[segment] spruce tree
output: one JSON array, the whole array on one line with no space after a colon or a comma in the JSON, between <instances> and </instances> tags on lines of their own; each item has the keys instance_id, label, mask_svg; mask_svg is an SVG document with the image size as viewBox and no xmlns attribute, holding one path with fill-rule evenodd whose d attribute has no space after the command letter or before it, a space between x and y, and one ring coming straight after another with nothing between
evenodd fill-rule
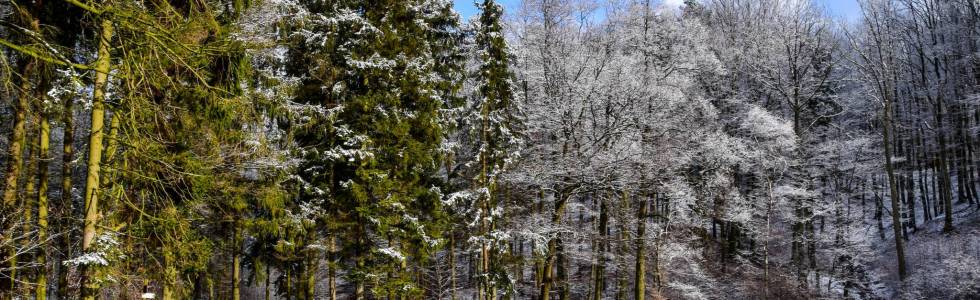
<instances>
[{"instance_id":1,"label":"spruce tree","mask_svg":"<svg viewBox=\"0 0 980 300\"><path fill-rule=\"evenodd\" d=\"M498 232L496 226L502 216L503 204L506 199L500 199L499 179L516 155L521 143L519 113L512 89L512 74L508 67L509 59L501 21L503 11L500 5L491 0L485 0L480 5L481 13L476 30L474 55L478 65L476 72L472 76L475 82L475 90L469 111L473 114L469 126L470 133L473 137L476 157L473 165L477 167L473 180L477 200L480 252L480 298L496 299L496 292L500 285L511 282L508 278L500 256L506 252L506 233Z\"/></svg>"},{"instance_id":2,"label":"spruce tree","mask_svg":"<svg viewBox=\"0 0 980 300\"><path fill-rule=\"evenodd\" d=\"M303 161L296 181L300 186L300 206L321 208L329 223L320 225L328 235L339 237L339 250L349 282L354 283L354 298L365 298L368 288L374 296L418 296L421 291L411 267L423 261L441 243L438 239L445 219L435 174L441 161L438 149L443 133L439 112L448 89L454 88L437 70L437 46L451 44L439 30L436 22L453 22L448 2L417 0L413 1L303 1L304 8L315 13L306 21L289 52L293 62L290 71L304 78L294 101L304 105L304 116L295 124Z\"/></svg>"}]
</instances>

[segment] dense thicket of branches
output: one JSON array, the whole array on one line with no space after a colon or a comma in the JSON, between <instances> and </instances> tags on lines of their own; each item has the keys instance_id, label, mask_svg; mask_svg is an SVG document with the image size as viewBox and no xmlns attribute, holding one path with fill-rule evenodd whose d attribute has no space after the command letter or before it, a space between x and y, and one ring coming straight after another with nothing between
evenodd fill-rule
<instances>
[{"instance_id":1,"label":"dense thicket of branches","mask_svg":"<svg viewBox=\"0 0 980 300\"><path fill-rule=\"evenodd\" d=\"M834 19L814 0L688 0L678 7L651 0L525 0L507 8L491 0L476 1L480 14L464 22L448 0L274 0L138 1L12 0L0 3L0 179L0 299L397 299L603 299L980 298L980 89L980 4L973 0L861 0L861 18L850 22Z\"/></svg>"}]
</instances>

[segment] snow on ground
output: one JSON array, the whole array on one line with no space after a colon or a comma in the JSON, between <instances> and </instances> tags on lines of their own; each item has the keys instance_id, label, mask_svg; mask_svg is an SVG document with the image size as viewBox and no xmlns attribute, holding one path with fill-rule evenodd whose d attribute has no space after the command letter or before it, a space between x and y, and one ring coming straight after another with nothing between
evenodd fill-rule
<instances>
[{"instance_id":1,"label":"snow on ground","mask_svg":"<svg viewBox=\"0 0 980 300\"><path fill-rule=\"evenodd\" d=\"M875 295L884 299L970 299L970 295L980 295L980 213L977 206L971 206L966 203L954 203L954 231L950 233L943 233L943 216L940 215L924 223L917 223L917 232L910 232L905 248L908 273L909 277L903 283L898 281L898 272L893 237L886 234L886 239L876 239L871 243L881 252L872 272L880 277L874 286ZM890 226L886 226L885 231L891 233ZM922 216L921 211L917 211L917 216Z\"/></svg>"}]
</instances>

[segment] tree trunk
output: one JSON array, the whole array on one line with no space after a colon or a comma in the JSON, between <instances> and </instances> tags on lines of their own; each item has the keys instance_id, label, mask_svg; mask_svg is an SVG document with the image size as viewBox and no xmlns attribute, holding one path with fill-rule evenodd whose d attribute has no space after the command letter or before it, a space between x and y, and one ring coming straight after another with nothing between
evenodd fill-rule
<instances>
[{"instance_id":1,"label":"tree trunk","mask_svg":"<svg viewBox=\"0 0 980 300\"><path fill-rule=\"evenodd\" d=\"M556 260L560 260L558 245L560 239L556 237L549 240L548 245L548 249L541 272L540 296L539 297L540 300L549 300L551 291L555 278L555 272ZM560 224L561 220L567 200L566 195L561 194L557 200L556 199L555 208L552 217L552 223L556 225Z\"/></svg>"},{"instance_id":2,"label":"tree trunk","mask_svg":"<svg viewBox=\"0 0 980 300\"><path fill-rule=\"evenodd\" d=\"M909 226L913 232L917 231L916 215L915 211L915 207L914 185L913 174L910 169L903 177L905 180L906 196L909 222ZM908 157L907 163L911 162L912 157Z\"/></svg>"},{"instance_id":3,"label":"tree trunk","mask_svg":"<svg viewBox=\"0 0 980 300\"><path fill-rule=\"evenodd\" d=\"M23 194L19 196L19 202L18 207L22 216L20 221L21 229L20 249L26 250L36 246L37 241L32 240L37 237L35 235L34 211L36 204L36 171L38 167L39 149L39 141L36 137L31 135L32 131L36 130L37 124L33 124L27 123L25 141L32 141L28 146L26 155L27 161L23 176L24 180ZM19 270L14 270L11 278L16 281L23 282L29 282L31 269L23 268L23 273ZM29 289L28 286L23 286L15 293L22 294L27 294ZM25 263L31 263L30 251L22 253L26 260ZM35 120L39 119L38 114L32 114Z\"/></svg>"},{"instance_id":4,"label":"tree trunk","mask_svg":"<svg viewBox=\"0 0 980 300\"><path fill-rule=\"evenodd\" d=\"M943 208L944 202L943 200L945 197L940 190L941 190L941 182L939 172L939 161L937 157L933 157L932 160L933 169L932 176L932 180L933 192L935 196L934 200L933 209L933 215L938 216Z\"/></svg>"},{"instance_id":5,"label":"tree trunk","mask_svg":"<svg viewBox=\"0 0 980 300\"><path fill-rule=\"evenodd\" d=\"M599 300L603 299L605 269L608 244L608 207L606 197L600 197L599 204L598 236L595 243L596 247L595 252L595 260L593 268L593 300Z\"/></svg>"},{"instance_id":6,"label":"tree trunk","mask_svg":"<svg viewBox=\"0 0 980 300\"><path fill-rule=\"evenodd\" d=\"M270 264L266 263L266 277L264 290L265 294L264 300L271 300L271 278L272 276L271 271Z\"/></svg>"},{"instance_id":7,"label":"tree trunk","mask_svg":"<svg viewBox=\"0 0 980 300\"><path fill-rule=\"evenodd\" d=\"M48 115L44 108L42 108L39 121L39 134L38 138L39 150L39 157L38 172L39 176L37 206L37 232L38 242L42 243L37 255L37 262L39 266L36 280L35 293L36 300L42 300L46 299L47 291L47 268L48 226L48 167L50 159L49 155L50 141L50 125Z\"/></svg>"},{"instance_id":8,"label":"tree trunk","mask_svg":"<svg viewBox=\"0 0 980 300\"><path fill-rule=\"evenodd\" d=\"M336 254L336 238L332 235L329 239L329 251L328 256L329 260L328 267L328 276L329 298L331 300L337 300L336 270L336 261L337 263Z\"/></svg>"},{"instance_id":9,"label":"tree trunk","mask_svg":"<svg viewBox=\"0 0 980 300\"><path fill-rule=\"evenodd\" d=\"M356 267L358 269L363 269L365 263L363 255L360 252L363 247L364 247L365 243L363 240L365 234L364 225L358 226L358 231L359 235L356 239L357 244L358 248L354 254ZM357 300L365 299L365 284L363 279L359 279L354 282L354 299Z\"/></svg>"},{"instance_id":10,"label":"tree trunk","mask_svg":"<svg viewBox=\"0 0 980 300\"><path fill-rule=\"evenodd\" d=\"M9 159L7 165L2 202L4 216L13 216L17 209L18 182L23 166L23 153L26 137L26 118L29 107L28 102L28 94L30 90L30 78L34 72L36 61L32 59L25 59L20 68L21 81L19 86L20 90L14 110L14 119L9 148ZM15 245L11 244L4 248L7 274L0 275L4 279L0 284L0 296L7 298L12 298L17 281L12 279L16 277L17 262ZM16 222L6 223L2 230L9 231L12 235L17 230L12 227Z\"/></svg>"},{"instance_id":11,"label":"tree trunk","mask_svg":"<svg viewBox=\"0 0 980 300\"><path fill-rule=\"evenodd\" d=\"M647 199L645 198L640 202L637 214L637 224L635 246L634 288L634 300L644 300L645 296L645 278L646 266L645 245L646 223L647 209L649 204Z\"/></svg>"},{"instance_id":12,"label":"tree trunk","mask_svg":"<svg viewBox=\"0 0 980 300\"><path fill-rule=\"evenodd\" d=\"M772 219L772 213L775 200L774 193L773 180L767 176L767 187L768 193L766 209L766 224L763 245L763 256L764 264L763 269L764 291L765 299L769 299L770 283L770 273L769 275L770 263L769 246L771 237L772 225L771 227Z\"/></svg>"},{"instance_id":13,"label":"tree trunk","mask_svg":"<svg viewBox=\"0 0 980 300\"><path fill-rule=\"evenodd\" d=\"M627 241L629 240L629 235L627 227L627 220L620 218L617 226L619 238L617 243L617 253L619 270L623 270L617 274L618 284L616 299L619 300L625 300L629 289L628 278L628 272L624 271L629 269L626 260L627 260L629 249L628 250L629 245ZM622 193L621 201L622 209L620 212L626 212L631 209L629 193L625 189ZM610 241L607 241L607 249L609 246Z\"/></svg>"},{"instance_id":14,"label":"tree trunk","mask_svg":"<svg viewBox=\"0 0 980 300\"><path fill-rule=\"evenodd\" d=\"M162 297L163 300L172 300L176 299L174 295L174 286L177 275L177 271L174 265L174 257L172 249L170 247L164 246L162 249L163 267ZM83 294L86 289L83 285Z\"/></svg>"},{"instance_id":15,"label":"tree trunk","mask_svg":"<svg viewBox=\"0 0 980 300\"><path fill-rule=\"evenodd\" d=\"M240 243L241 240L239 227L236 223L235 236L233 242L234 244L232 256L232 276L231 280L232 290L232 300L240 300L241 264L240 252L241 248Z\"/></svg>"},{"instance_id":16,"label":"tree trunk","mask_svg":"<svg viewBox=\"0 0 980 300\"><path fill-rule=\"evenodd\" d=\"M64 124L63 135L62 178L61 187L61 203L59 209L60 213L59 220L59 228L63 235L60 239L60 249L62 253L62 260L70 258L74 255L72 244L72 228L76 225L72 222L74 214L74 208L72 194L72 162L74 158L74 137L73 98L64 99L63 126ZM59 265L58 299L67 299L69 296L68 285L68 274L70 270L67 266Z\"/></svg>"},{"instance_id":17,"label":"tree trunk","mask_svg":"<svg viewBox=\"0 0 980 300\"><path fill-rule=\"evenodd\" d=\"M885 235L882 218L883 218L883 201L882 197L879 192L879 187L876 180L876 176L872 174L872 190L874 194L875 200L875 217L878 231L880 238L884 240Z\"/></svg>"},{"instance_id":18,"label":"tree trunk","mask_svg":"<svg viewBox=\"0 0 980 300\"><path fill-rule=\"evenodd\" d=\"M944 116L943 111L944 107L943 95L938 95L935 107L936 108L937 138L939 149L937 150L939 158L939 170L942 182L941 188L942 188L941 194L943 198L944 212L944 221L943 232L950 232L954 229L952 223L952 182L949 169L949 161L946 154L947 150L946 136L944 130Z\"/></svg>"},{"instance_id":19,"label":"tree trunk","mask_svg":"<svg viewBox=\"0 0 980 300\"><path fill-rule=\"evenodd\" d=\"M319 262L315 255L311 254L311 256L308 260L305 274L302 275L306 277L305 280L305 286L303 286L303 293L306 299L311 300L315 299L316 275L318 268Z\"/></svg>"},{"instance_id":20,"label":"tree trunk","mask_svg":"<svg viewBox=\"0 0 980 300\"><path fill-rule=\"evenodd\" d=\"M291 270L288 266L285 271L285 283L284 288L287 300L293 298L290 296L294 294L292 290L292 274ZM355 294L355 298L356 297L361 294ZM357 292L362 293L362 290ZM355 299L359 299L361 298L357 298Z\"/></svg>"},{"instance_id":21,"label":"tree trunk","mask_svg":"<svg viewBox=\"0 0 980 300\"><path fill-rule=\"evenodd\" d=\"M85 210L82 249L83 253L90 251L96 234L96 224L100 215L98 208L98 192L101 161L105 111L104 112L105 89L108 79L108 74L110 70L110 42L113 32L113 23L108 20L103 20L100 25L101 33L99 37L98 56L95 65L95 76L91 117L91 129L89 147L88 167L85 192ZM99 287L96 281L91 279L92 271L88 266L81 266L82 294L82 300L95 300L97 296Z\"/></svg>"},{"instance_id":22,"label":"tree trunk","mask_svg":"<svg viewBox=\"0 0 980 300\"><path fill-rule=\"evenodd\" d=\"M899 197L896 185L895 173L892 161L892 147L890 138L892 134L892 100L888 94L890 92L885 90L884 109L882 119L884 152L886 173L888 177L888 183L890 188L891 212L899 273L900 280L904 280L906 276L906 268L901 226Z\"/></svg>"},{"instance_id":23,"label":"tree trunk","mask_svg":"<svg viewBox=\"0 0 980 300\"><path fill-rule=\"evenodd\" d=\"M455 242L454 233L450 230L449 251L449 265L450 271L450 296L451 300L456 300L456 294L457 280L456 271Z\"/></svg>"},{"instance_id":24,"label":"tree trunk","mask_svg":"<svg viewBox=\"0 0 980 300\"><path fill-rule=\"evenodd\" d=\"M556 240L556 251L557 249L556 268L559 296L559 300L565 300L569 299L570 291L568 281L568 267L567 263L568 259L566 253L564 241L559 234L559 236Z\"/></svg>"},{"instance_id":25,"label":"tree trunk","mask_svg":"<svg viewBox=\"0 0 980 300\"><path fill-rule=\"evenodd\" d=\"M918 152L914 157L915 167L918 171L918 184L923 216L923 222L927 222L932 219L929 209L929 202L927 181L925 179L927 175L926 170L927 165L926 162L927 155L921 137L921 127L914 138L914 139L921 155Z\"/></svg>"}]
</instances>

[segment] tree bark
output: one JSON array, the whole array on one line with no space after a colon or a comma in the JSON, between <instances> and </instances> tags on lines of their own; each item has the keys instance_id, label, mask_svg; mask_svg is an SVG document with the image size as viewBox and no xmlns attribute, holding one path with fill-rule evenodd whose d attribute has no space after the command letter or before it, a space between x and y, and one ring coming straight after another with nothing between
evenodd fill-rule
<instances>
[{"instance_id":1,"label":"tree bark","mask_svg":"<svg viewBox=\"0 0 980 300\"><path fill-rule=\"evenodd\" d=\"M34 214L34 210L37 203L36 186L36 172L38 167L39 149L39 141L36 136L29 135L36 130L37 124L32 124L28 123L26 141L32 141L28 146L26 156L28 160L23 174L24 182L23 194L18 197L20 201L18 207L22 216L20 223L21 227L21 236L25 238L19 240L21 249L29 249L36 246L32 239L36 238ZM18 270L14 270L12 278L16 281L27 282L31 280L29 271L31 269L24 268L22 272ZM15 292L21 294L27 294L29 289L27 286L22 286L20 291ZM31 258L29 253L24 253L25 259L30 260ZM39 119L39 115L33 114L33 119Z\"/></svg>"},{"instance_id":2,"label":"tree bark","mask_svg":"<svg viewBox=\"0 0 980 300\"><path fill-rule=\"evenodd\" d=\"M646 224L647 209L649 204L648 199L644 198L640 203L637 214L637 224L635 246L634 288L634 300L644 300L645 296L645 286L646 259L645 246Z\"/></svg>"},{"instance_id":3,"label":"tree bark","mask_svg":"<svg viewBox=\"0 0 980 300\"><path fill-rule=\"evenodd\" d=\"M559 253L559 242L560 238L556 237L550 239L548 243L548 249L541 272L541 279L539 299L542 300L546 300L550 299L551 290L555 280L555 272L556 260L561 260ZM556 225L560 224L562 215L563 215L568 196L563 193L561 193L555 204L555 208L552 217L552 224ZM561 262L557 262L557 264L561 264Z\"/></svg>"},{"instance_id":4,"label":"tree bark","mask_svg":"<svg viewBox=\"0 0 980 300\"><path fill-rule=\"evenodd\" d=\"M629 233L627 227L627 220L623 218L620 218L617 226L619 238L616 244L619 270L625 270L617 273L617 291L616 300L626 300L627 294L629 291L628 276L629 278L628 272L624 271L628 269L627 260L629 250L628 247ZM622 191L621 204L621 208L620 212L626 212L631 209L629 192L625 190ZM607 240L607 249L611 243Z\"/></svg>"},{"instance_id":5,"label":"tree bark","mask_svg":"<svg viewBox=\"0 0 980 300\"><path fill-rule=\"evenodd\" d=\"M232 300L240 300L241 264L241 260L240 256L241 246L240 244L241 240L241 235L239 225L236 224L235 234L233 241L234 244L232 256L232 276L231 280L232 290Z\"/></svg>"},{"instance_id":6,"label":"tree bark","mask_svg":"<svg viewBox=\"0 0 980 300\"><path fill-rule=\"evenodd\" d=\"M327 254L329 259L328 268L328 275L329 299L331 300L337 300L336 270L336 262L337 264L336 255L336 238L332 235L329 239L329 253Z\"/></svg>"},{"instance_id":7,"label":"tree bark","mask_svg":"<svg viewBox=\"0 0 980 300\"><path fill-rule=\"evenodd\" d=\"M61 203L59 209L60 213L59 220L59 228L63 235L60 239L61 250L63 259L72 257L73 253L72 240L72 232L71 228L76 225L72 223L74 212L74 208L72 194L72 162L74 158L74 137L73 98L64 99L63 124L64 122L63 137L62 176L61 189ZM68 284L68 279L69 267L61 265L59 266L58 299L66 299L69 297Z\"/></svg>"},{"instance_id":8,"label":"tree bark","mask_svg":"<svg viewBox=\"0 0 980 300\"><path fill-rule=\"evenodd\" d=\"M35 293L36 300L45 300L47 293L47 265L48 231L48 181L49 177L48 166L51 159L49 151L50 145L50 129L49 116L43 107L40 112L38 141L39 147L39 157L38 172L39 176L37 206L37 231L38 241L42 244L37 255L37 262L39 266L36 280Z\"/></svg>"},{"instance_id":9,"label":"tree bark","mask_svg":"<svg viewBox=\"0 0 980 300\"><path fill-rule=\"evenodd\" d=\"M937 98L936 105L937 139L939 145L938 154L940 175L942 182L942 186L941 196L943 197L944 215L944 219L943 232L950 232L954 229L952 223L952 191L951 180L946 151L947 146L943 120L944 120L942 94Z\"/></svg>"},{"instance_id":10,"label":"tree bark","mask_svg":"<svg viewBox=\"0 0 980 300\"><path fill-rule=\"evenodd\" d=\"M455 240L454 233L450 230L449 251L450 285L450 296L451 300L456 300L456 292L457 282L456 269L455 244Z\"/></svg>"},{"instance_id":11,"label":"tree bark","mask_svg":"<svg viewBox=\"0 0 980 300\"><path fill-rule=\"evenodd\" d=\"M99 44L97 53L98 57L95 64L95 76L91 117L91 131L90 135L88 165L85 193L85 210L82 248L82 252L90 252L96 233L96 224L100 216L98 208L98 197L100 169L102 156L102 148L105 112L104 110L105 90L108 80L108 74L110 70L110 43L113 33L113 25L111 20L102 20L100 26ZM87 266L81 266L82 300L96 300L99 288L96 281L92 280L92 269Z\"/></svg>"},{"instance_id":12,"label":"tree bark","mask_svg":"<svg viewBox=\"0 0 980 300\"><path fill-rule=\"evenodd\" d=\"M604 283L606 259L608 246L608 208L606 197L599 197L599 206L598 235L595 243L595 260L593 268L593 299L598 300L602 299L605 284Z\"/></svg>"},{"instance_id":13,"label":"tree bark","mask_svg":"<svg viewBox=\"0 0 980 300\"><path fill-rule=\"evenodd\" d=\"M20 91L14 110L14 119L9 148L9 158L6 172L2 202L4 216L13 216L17 209L18 182L23 166L23 153L26 136L26 119L29 107L28 102L28 96L30 88L30 79L36 66L36 61L32 59L24 59L20 68L21 81L19 85ZM3 282L0 282L0 295L7 299L12 298L16 284L15 280L17 267L16 247L11 244L4 248L7 274L3 274ZM8 230L12 233L15 231L12 220L5 220L7 224L3 230Z\"/></svg>"},{"instance_id":14,"label":"tree bark","mask_svg":"<svg viewBox=\"0 0 980 300\"><path fill-rule=\"evenodd\" d=\"M899 195L896 185L896 181L894 168L892 160L892 146L890 138L892 134L892 109L893 103L888 90L886 90L884 100L884 109L882 117L883 139L885 161L885 165L890 191L891 213L899 274L900 280L906 279L906 267L901 227Z\"/></svg>"}]
</instances>

